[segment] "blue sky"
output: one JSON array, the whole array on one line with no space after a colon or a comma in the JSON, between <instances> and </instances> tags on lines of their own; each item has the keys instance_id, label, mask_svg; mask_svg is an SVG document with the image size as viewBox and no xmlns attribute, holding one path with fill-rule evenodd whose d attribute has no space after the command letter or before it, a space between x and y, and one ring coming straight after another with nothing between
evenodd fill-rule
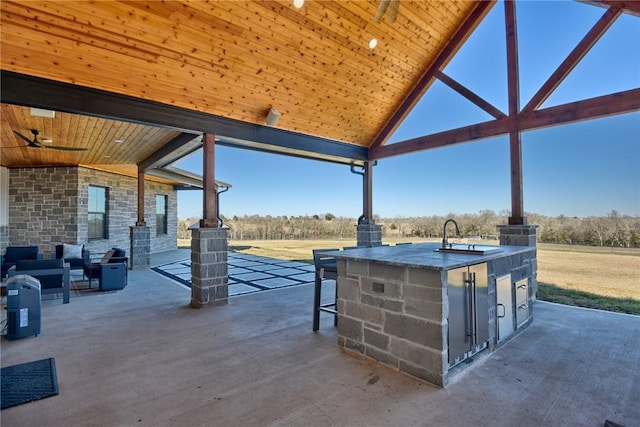
<instances>
[{"instance_id":1,"label":"blue sky","mask_svg":"<svg viewBox=\"0 0 640 427\"><path fill-rule=\"evenodd\" d=\"M640 112L522 133L524 211L551 216L600 216L615 210L624 215L640 216ZM448 147L384 159L374 167L373 212L382 217L439 215L473 213L488 209L498 212L511 209L508 137L499 137ZM232 184L233 188L219 197L222 215L310 215L330 212L334 215L357 218L362 212L362 178L351 173L348 166L217 146L216 151L216 178ZM606 10L572 1L528 1L517 1L521 107L525 104ZM640 18L623 14L545 103L545 107L640 87ZM503 111L507 112L507 100L503 5L498 3L446 69L446 73ZM437 80L392 137L389 143L487 120L491 117ZM178 218L202 217L202 191L181 191L178 197ZM197 173L202 172L202 156L198 153L175 165Z\"/></svg>"}]
</instances>

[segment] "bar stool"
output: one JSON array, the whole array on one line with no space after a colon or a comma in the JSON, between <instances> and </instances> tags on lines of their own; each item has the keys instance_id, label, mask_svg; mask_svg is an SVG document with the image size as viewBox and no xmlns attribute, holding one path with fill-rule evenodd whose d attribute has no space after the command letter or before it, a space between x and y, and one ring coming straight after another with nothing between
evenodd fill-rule
<instances>
[{"instance_id":1,"label":"bar stool","mask_svg":"<svg viewBox=\"0 0 640 427\"><path fill-rule=\"evenodd\" d=\"M332 302L323 304L321 301L321 295L322 281L325 279L337 280L338 275L337 270L337 262L335 258L324 254L331 251L337 251L340 249L313 249L313 254L315 269L314 299L313 312L313 331L315 332L319 330L320 312L322 311L334 314L334 326L337 326L337 281L335 288L335 296Z\"/></svg>"}]
</instances>

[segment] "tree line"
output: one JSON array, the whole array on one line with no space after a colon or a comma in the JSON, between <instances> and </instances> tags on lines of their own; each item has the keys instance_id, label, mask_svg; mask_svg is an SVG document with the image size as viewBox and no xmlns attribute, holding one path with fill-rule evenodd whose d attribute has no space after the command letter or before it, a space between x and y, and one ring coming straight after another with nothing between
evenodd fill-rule
<instances>
[{"instance_id":1,"label":"tree line","mask_svg":"<svg viewBox=\"0 0 640 427\"><path fill-rule=\"evenodd\" d=\"M582 218L561 216L551 217L535 214L526 214L528 223L538 225L537 235L538 242L564 244L619 247L640 247L640 218L620 214L613 209L607 216ZM229 227L229 239L234 240L289 240L355 238L357 221L355 218L338 217L329 213L318 215L287 216L253 215L222 217L224 225ZM415 237L429 239L442 237L443 225L447 218L454 218L459 226L463 237L492 240L498 240L497 226L508 224L509 211L504 211L497 213L491 210L483 210L475 214L452 214L445 216L405 217L385 218L375 217L376 224L382 225L383 238L390 237L406 238ZM188 227L198 221L197 217L178 221L178 238L187 239L191 237Z\"/></svg>"}]
</instances>

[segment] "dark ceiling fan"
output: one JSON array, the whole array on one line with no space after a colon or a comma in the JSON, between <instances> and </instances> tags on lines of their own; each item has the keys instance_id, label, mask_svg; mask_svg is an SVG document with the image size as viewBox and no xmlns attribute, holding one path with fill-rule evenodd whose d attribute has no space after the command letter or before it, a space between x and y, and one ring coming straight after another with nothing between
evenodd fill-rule
<instances>
[{"instance_id":1,"label":"dark ceiling fan","mask_svg":"<svg viewBox=\"0 0 640 427\"><path fill-rule=\"evenodd\" d=\"M13 131L18 137L27 142L27 147L36 148L46 148L59 150L72 151L86 151L88 148L72 147L63 146L45 145L38 141L39 130L31 129L31 133L33 134L33 139L30 139L17 131ZM18 148L16 147L4 147L7 148Z\"/></svg>"}]
</instances>

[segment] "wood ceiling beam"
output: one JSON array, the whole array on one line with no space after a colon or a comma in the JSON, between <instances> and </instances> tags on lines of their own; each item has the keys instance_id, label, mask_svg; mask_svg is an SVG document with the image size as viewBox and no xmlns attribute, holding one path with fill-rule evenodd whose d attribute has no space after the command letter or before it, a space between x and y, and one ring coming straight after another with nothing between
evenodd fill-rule
<instances>
[{"instance_id":1,"label":"wood ceiling beam","mask_svg":"<svg viewBox=\"0 0 640 427\"><path fill-rule=\"evenodd\" d=\"M435 77L483 110L489 114L496 118L502 118L506 116L503 112L466 87L444 73L440 71L436 71Z\"/></svg>"},{"instance_id":2,"label":"wood ceiling beam","mask_svg":"<svg viewBox=\"0 0 640 427\"><path fill-rule=\"evenodd\" d=\"M368 159L368 148L315 136L255 124L174 106L109 92L2 70L0 74L1 102L30 107L35 107L83 115L93 116L179 130L185 132L209 133L253 144L253 149L260 149L263 145L284 155L299 156L298 153L304 153L306 158L346 164L355 163L361 164Z\"/></svg>"},{"instance_id":3,"label":"wood ceiling beam","mask_svg":"<svg viewBox=\"0 0 640 427\"><path fill-rule=\"evenodd\" d=\"M163 167L197 150L202 146L201 141L193 141L199 136L196 134L183 132L162 147L137 165L141 171L146 171L153 168Z\"/></svg>"},{"instance_id":4,"label":"wood ceiling beam","mask_svg":"<svg viewBox=\"0 0 640 427\"><path fill-rule=\"evenodd\" d=\"M428 89L436 76L436 72L441 71L450 61L468 38L493 6L496 0L490 0L488 1L480 1L464 23L459 28L449 42L440 53L436 59L429 67L383 127L371 143L370 148L374 148L382 146L393 133Z\"/></svg>"},{"instance_id":5,"label":"wood ceiling beam","mask_svg":"<svg viewBox=\"0 0 640 427\"><path fill-rule=\"evenodd\" d=\"M622 13L621 9L614 7L610 7L596 23L543 85L523 109L523 111L530 111L539 108L568 75Z\"/></svg>"},{"instance_id":6,"label":"wood ceiling beam","mask_svg":"<svg viewBox=\"0 0 640 427\"><path fill-rule=\"evenodd\" d=\"M408 140L376 148L370 151L370 160L382 159L388 157L468 142L503 135L513 131L525 131L621 114L640 111L640 89L633 89L625 91L533 111L523 112L513 117L508 117L480 123Z\"/></svg>"},{"instance_id":7,"label":"wood ceiling beam","mask_svg":"<svg viewBox=\"0 0 640 427\"><path fill-rule=\"evenodd\" d=\"M610 7L610 6L618 8L625 12L633 15L640 16L640 2L636 0L579 0L581 2L597 6L606 7Z\"/></svg>"}]
</instances>

